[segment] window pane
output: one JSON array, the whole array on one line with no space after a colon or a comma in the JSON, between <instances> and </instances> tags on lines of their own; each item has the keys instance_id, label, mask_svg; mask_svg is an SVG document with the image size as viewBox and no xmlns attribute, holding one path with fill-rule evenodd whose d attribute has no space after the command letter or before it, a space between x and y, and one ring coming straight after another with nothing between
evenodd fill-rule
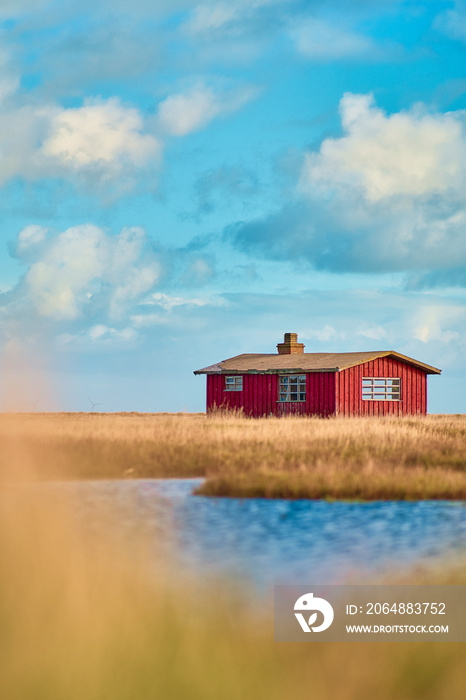
<instances>
[{"instance_id":1,"label":"window pane","mask_svg":"<svg viewBox=\"0 0 466 700\"><path fill-rule=\"evenodd\" d=\"M243 376L226 376L225 379L225 391L242 391L243 387Z\"/></svg>"},{"instance_id":2,"label":"window pane","mask_svg":"<svg viewBox=\"0 0 466 700\"><path fill-rule=\"evenodd\" d=\"M304 401L306 396L305 392L306 388L306 375L279 375L279 401L291 402Z\"/></svg>"},{"instance_id":3,"label":"window pane","mask_svg":"<svg viewBox=\"0 0 466 700\"><path fill-rule=\"evenodd\" d=\"M401 397L401 378L383 378L379 377L369 378L362 378L362 396L363 400L388 401L399 401Z\"/></svg>"}]
</instances>

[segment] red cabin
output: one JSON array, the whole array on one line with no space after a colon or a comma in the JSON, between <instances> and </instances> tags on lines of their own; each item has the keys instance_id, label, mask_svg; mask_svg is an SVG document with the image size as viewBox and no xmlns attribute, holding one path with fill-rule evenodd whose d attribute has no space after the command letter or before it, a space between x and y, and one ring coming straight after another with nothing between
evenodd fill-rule
<instances>
[{"instance_id":1,"label":"red cabin","mask_svg":"<svg viewBox=\"0 0 466 700\"><path fill-rule=\"evenodd\" d=\"M439 369L392 351L339 353L304 353L304 345L297 342L297 333L285 333L284 342L277 345L278 354L242 354L194 372L207 375L207 413L215 408L243 409L245 414L253 417L296 414L325 416L336 415L354 416L369 415L381 416L388 415L427 414L427 374L441 374Z\"/></svg>"}]
</instances>

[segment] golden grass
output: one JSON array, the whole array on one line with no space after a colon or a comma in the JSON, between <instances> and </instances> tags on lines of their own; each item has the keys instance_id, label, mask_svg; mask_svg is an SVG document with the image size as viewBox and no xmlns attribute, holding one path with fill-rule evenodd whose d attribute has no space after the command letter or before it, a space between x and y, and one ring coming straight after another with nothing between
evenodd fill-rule
<instances>
[{"instance_id":1,"label":"golden grass","mask_svg":"<svg viewBox=\"0 0 466 700\"><path fill-rule=\"evenodd\" d=\"M434 643L356 644L274 644L272 613L267 601L245 604L245 598L227 584L206 585L160 559L136 532L130 549L118 530L118 511L106 534L86 536L63 503L26 486L2 491L0 502L0 697L10 700L204 700L286 700L373 700L462 700L464 696L464 645ZM458 566L455 575L446 578L424 574L425 583L466 583L466 567Z\"/></svg>"},{"instance_id":2,"label":"golden grass","mask_svg":"<svg viewBox=\"0 0 466 700\"><path fill-rule=\"evenodd\" d=\"M466 499L466 416L436 416L401 418L337 418L326 420L315 418L248 419L240 415L168 414L5 414L0 417L0 466L8 478L21 479L21 468L7 469L9 451L21 450L21 464L33 463L36 476L41 479L132 478L200 476L208 478L199 492L210 495L303 498L395 499Z\"/></svg>"},{"instance_id":3,"label":"golden grass","mask_svg":"<svg viewBox=\"0 0 466 700\"><path fill-rule=\"evenodd\" d=\"M251 697L255 700L373 700L462 700L464 696L464 645L432 643L358 644L274 644L269 601L246 604L242 594L225 583L207 584L162 559L145 543L144 532L132 534L130 544L118 527L120 513L98 515L108 524L92 523L89 531L81 529L80 521L53 489L48 495L31 484L13 485L9 482L0 493L0 697L10 700L240 700ZM27 428L2 419L2 443L9 432L8 452L1 450L4 473L36 478L47 462L54 465L48 477L66 466L68 476L78 475L83 453L91 460L85 466L85 474L92 473L93 450L79 451L80 440L90 433L99 441L114 435L112 459L104 468L127 465L117 457L138 434L147 434L152 419L38 417L27 420ZM190 420L160 417L161 425L172 426L194 438L196 422L200 432L236 430L235 426L197 417ZM425 583L466 583L466 566L459 564L453 576L423 574ZM61 459L66 459L65 466L56 461L54 435L60 424ZM291 423L278 426L284 432L295 429ZM38 462L31 450L39 441ZM249 422L240 428L249 434Z\"/></svg>"}]
</instances>

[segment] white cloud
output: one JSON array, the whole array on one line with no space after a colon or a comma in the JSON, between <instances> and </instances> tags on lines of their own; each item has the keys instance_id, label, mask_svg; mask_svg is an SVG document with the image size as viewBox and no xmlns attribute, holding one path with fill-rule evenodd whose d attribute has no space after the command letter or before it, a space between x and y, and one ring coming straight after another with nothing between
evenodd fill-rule
<instances>
[{"instance_id":1,"label":"white cloud","mask_svg":"<svg viewBox=\"0 0 466 700\"><path fill-rule=\"evenodd\" d=\"M66 177L87 185L95 192L110 185L122 191L133 185L137 174L144 173L146 182L153 182L148 174L160 165L163 142L154 135L140 111L134 107L123 105L118 98L86 100L82 106L65 109L53 104L19 104L18 99L8 101L0 112L0 185L16 177L32 180L55 177ZM184 94L172 95L160 103L157 117L152 119L152 126L162 134L182 136L204 127L215 117L233 112L255 96L256 90L249 88L216 94L212 88L198 86ZM2 95L2 84L0 79L0 104Z\"/></svg>"},{"instance_id":2,"label":"white cloud","mask_svg":"<svg viewBox=\"0 0 466 700\"><path fill-rule=\"evenodd\" d=\"M14 178L29 180L58 177L69 177L75 181L81 181L95 189L101 184L116 186L123 190L134 182L136 171L152 169L160 163L161 145L156 137L148 131L142 113L134 107L125 105L117 98L104 99L100 98L86 99L81 107L65 108L49 100L40 103L27 100L27 94L20 90L19 78L6 51L0 48L0 185Z\"/></svg>"},{"instance_id":3,"label":"white cloud","mask_svg":"<svg viewBox=\"0 0 466 700\"><path fill-rule=\"evenodd\" d=\"M160 147L154 136L143 133L143 121L141 115L137 109L123 106L116 97L106 100L87 100L82 107L62 110L56 114L50 125L51 133L42 146L41 153L64 166L77 170L94 166L101 167L106 174L113 174L128 164L132 166L141 167L150 160L159 157Z\"/></svg>"},{"instance_id":4,"label":"white cloud","mask_svg":"<svg viewBox=\"0 0 466 700\"><path fill-rule=\"evenodd\" d=\"M128 306L143 297L154 287L161 277L162 265L150 248L149 241L144 231L138 228L123 229L118 235L112 237L96 226L88 224L70 228L55 236L49 236L40 249L36 258L32 260L18 291L21 298L28 301L40 316L54 320L75 320L86 312L91 313L103 312L111 318L117 318L122 315ZM37 231L31 233L31 226L19 233L19 242L42 235Z\"/></svg>"},{"instance_id":5,"label":"white cloud","mask_svg":"<svg viewBox=\"0 0 466 700\"><path fill-rule=\"evenodd\" d=\"M330 60L362 56L375 51L375 46L370 39L360 34L339 27L334 24L315 18L297 21L290 31L290 35L299 53L309 59Z\"/></svg>"},{"instance_id":6,"label":"white cloud","mask_svg":"<svg viewBox=\"0 0 466 700\"><path fill-rule=\"evenodd\" d=\"M26 267L26 271L14 288L0 295L0 337L18 333L24 335L25 329L34 328L47 342L54 336L58 349L91 351L113 349L140 343L142 332L158 325L186 326L197 309L226 305L222 297L171 294L160 291L162 283L178 284L182 289L187 285L184 280L187 275L192 283L193 268L203 260L189 251L154 246L144 229L138 227L124 228L116 236L95 225L83 224L58 232L36 225L28 225L20 231L10 251ZM205 281L205 268L195 269L197 284Z\"/></svg>"},{"instance_id":7,"label":"white cloud","mask_svg":"<svg viewBox=\"0 0 466 700\"><path fill-rule=\"evenodd\" d=\"M198 85L186 92L169 96L159 104L156 122L159 129L164 133L175 136L183 136L203 128L217 116L229 114L239 109L247 102L254 98L257 93L256 89L248 88L231 92L221 92L217 93L210 87L203 85Z\"/></svg>"},{"instance_id":8,"label":"white cloud","mask_svg":"<svg viewBox=\"0 0 466 700\"><path fill-rule=\"evenodd\" d=\"M157 164L162 149L155 137L143 132L142 117L136 109L124 107L115 99L86 102L82 108L64 109L48 105L40 107L29 105L9 108L0 113L0 184L18 176L28 180L60 176L83 177L92 183L93 187L117 180L120 185L130 183L136 171Z\"/></svg>"},{"instance_id":9,"label":"white cloud","mask_svg":"<svg viewBox=\"0 0 466 700\"><path fill-rule=\"evenodd\" d=\"M375 201L394 196L413 197L445 193L450 190L462 192L466 183L466 144L465 129L466 113L430 114L420 106L408 111L387 116L382 110L376 107L372 96L347 93L340 102L340 113L345 135L337 139L325 139L318 153L306 154L301 183L304 189L325 188L359 188L368 200Z\"/></svg>"},{"instance_id":10,"label":"white cloud","mask_svg":"<svg viewBox=\"0 0 466 700\"><path fill-rule=\"evenodd\" d=\"M318 151L305 153L295 199L266 219L239 223L228 228L225 234L239 249L256 253L273 260L307 260L317 269L338 272L407 272L412 276L409 281L413 288L445 283L449 271L456 271L451 284L462 285L466 279L466 112L430 113L419 104L410 110L388 115L374 105L373 96L346 94L340 102L343 136L324 139Z\"/></svg>"}]
</instances>

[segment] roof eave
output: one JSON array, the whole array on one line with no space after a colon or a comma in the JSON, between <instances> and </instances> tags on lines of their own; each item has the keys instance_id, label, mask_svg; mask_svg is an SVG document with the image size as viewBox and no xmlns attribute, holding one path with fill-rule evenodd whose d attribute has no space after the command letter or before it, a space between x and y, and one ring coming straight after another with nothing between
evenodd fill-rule
<instances>
[{"instance_id":1,"label":"roof eave","mask_svg":"<svg viewBox=\"0 0 466 700\"><path fill-rule=\"evenodd\" d=\"M395 351L389 351L379 356L393 356L407 363L419 368L423 370L428 374L436 374L441 375L442 370L437 368L421 362L409 357Z\"/></svg>"},{"instance_id":2,"label":"roof eave","mask_svg":"<svg viewBox=\"0 0 466 700\"><path fill-rule=\"evenodd\" d=\"M211 374L229 375L262 374L285 374L306 373L338 372L340 368L336 367L322 368L317 369L303 368L285 368L263 369L220 369L206 368L192 372L196 375Z\"/></svg>"},{"instance_id":3,"label":"roof eave","mask_svg":"<svg viewBox=\"0 0 466 700\"><path fill-rule=\"evenodd\" d=\"M311 368L293 367L295 368L265 368L229 369L223 367L224 362L231 361L241 357L243 358L247 355L240 355L225 361L220 362L211 366L194 371L195 375L209 374L232 375L236 374L240 375L249 374L278 374L309 373L338 372L384 357L392 357L422 370L428 374L435 374L440 375L442 370L411 358L395 351L387 351L383 352L374 352L371 356L335 367ZM260 355L262 358L266 355Z\"/></svg>"}]
</instances>

